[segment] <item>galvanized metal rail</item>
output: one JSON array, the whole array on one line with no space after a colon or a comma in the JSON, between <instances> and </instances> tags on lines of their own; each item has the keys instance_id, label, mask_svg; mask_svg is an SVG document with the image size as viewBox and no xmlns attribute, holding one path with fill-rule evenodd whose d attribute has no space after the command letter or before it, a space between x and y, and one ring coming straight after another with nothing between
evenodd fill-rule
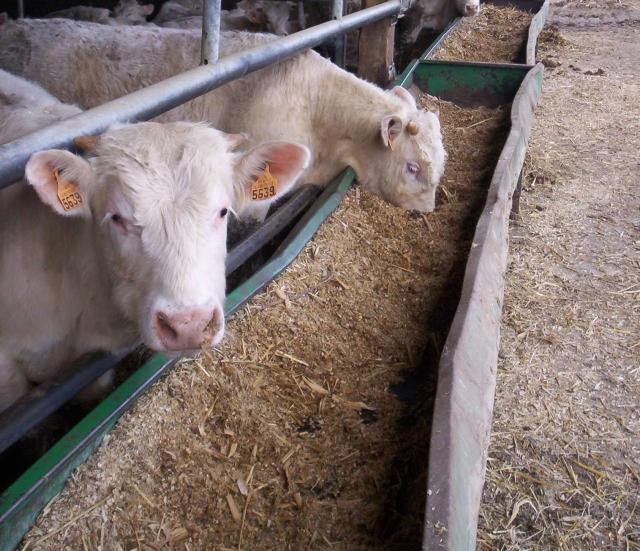
<instances>
[{"instance_id":1,"label":"galvanized metal rail","mask_svg":"<svg viewBox=\"0 0 640 551\"><path fill-rule=\"evenodd\" d=\"M203 9L201 48L201 65L208 65L217 62L219 55L220 24L221 12L221 0L204 0Z\"/></svg>"},{"instance_id":2,"label":"galvanized metal rail","mask_svg":"<svg viewBox=\"0 0 640 551\"><path fill-rule=\"evenodd\" d=\"M346 60L345 57L346 51L345 49L346 43L344 35L339 35L335 40L334 44L335 48L333 59L334 63L344 68ZM332 5L332 20L342 20L344 13L344 4L343 0L333 0Z\"/></svg>"},{"instance_id":3,"label":"galvanized metal rail","mask_svg":"<svg viewBox=\"0 0 640 551\"><path fill-rule=\"evenodd\" d=\"M389 0L381 4L356 12L341 19L327 22L260 46L225 57L212 65L203 65L49 126L0 147L0 189L9 185L22 178L25 164L33 153L46 149L71 147L76 136L98 134L115 122L148 120L226 83L279 61L287 59L304 50L349 31L399 13L406 4L406 0Z\"/></svg>"},{"instance_id":4,"label":"galvanized metal rail","mask_svg":"<svg viewBox=\"0 0 640 551\"><path fill-rule=\"evenodd\" d=\"M29 431L69 401L83 389L112 368L123 359L126 353L119 354L97 354L88 362L76 369L72 369L67 377L39 385L6 410L0 413L0 454L24 436Z\"/></svg>"}]
</instances>

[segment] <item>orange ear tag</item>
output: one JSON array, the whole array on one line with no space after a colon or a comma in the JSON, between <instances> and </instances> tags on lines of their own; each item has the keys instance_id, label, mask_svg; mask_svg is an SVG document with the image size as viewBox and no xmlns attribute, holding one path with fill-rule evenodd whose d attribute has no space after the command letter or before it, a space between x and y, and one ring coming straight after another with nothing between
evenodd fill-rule
<instances>
[{"instance_id":1,"label":"orange ear tag","mask_svg":"<svg viewBox=\"0 0 640 551\"><path fill-rule=\"evenodd\" d=\"M271 174L268 163L261 174L257 178L251 186L251 201L258 201L268 199L275 196L278 190L278 182L276 177Z\"/></svg>"},{"instance_id":2,"label":"orange ear tag","mask_svg":"<svg viewBox=\"0 0 640 551\"><path fill-rule=\"evenodd\" d=\"M81 205L83 201L82 197L77 190L76 186L71 181L62 181L58 171L54 171L54 175L57 183L57 192L58 198L64 210L67 211L71 210Z\"/></svg>"}]
</instances>

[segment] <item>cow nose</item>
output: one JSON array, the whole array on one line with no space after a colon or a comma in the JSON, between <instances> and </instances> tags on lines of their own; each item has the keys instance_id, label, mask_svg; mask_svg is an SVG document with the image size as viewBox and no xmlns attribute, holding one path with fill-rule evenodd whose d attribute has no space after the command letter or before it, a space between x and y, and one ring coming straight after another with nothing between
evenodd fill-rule
<instances>
[{"instance_id":1,"label":"cow nose","mask_svg":"<svg viewBox=\"0 0 640 551\"><path fill-rule=\"evenodd\" d=\"M196 349L210 342L220 330L222 321L222 315L218 307L213 310L195 309L171 313L158 311L155 316L155 331L164 349L174 351Z\"/></svg>"},{"instance_id":2,"label":"cow nose","mask_svg":"<svg viewBox=\"0 0 640 551\"><path fill-rule=\"evenodd\" d=\"M471 16L477 14L479 10L479 7L475 5L466 5L465 8L465 15L467 16Z\"/></svg>"}]
</instances>

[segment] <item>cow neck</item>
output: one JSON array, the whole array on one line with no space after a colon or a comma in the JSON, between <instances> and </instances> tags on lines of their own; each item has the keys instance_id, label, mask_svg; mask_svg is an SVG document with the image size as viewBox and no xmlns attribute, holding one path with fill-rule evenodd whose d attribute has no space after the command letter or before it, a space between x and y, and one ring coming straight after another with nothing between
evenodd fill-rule
<instances>
[{"instance_id":1,"label":"cow neck","mask_svg":"<svg viewBox=\"0 0 640 551\"><path fill-rule=\"evenodd\" d=\"M349 166L353 168L361 183L364 175L360 167L366 166L367 160L381 145L380 138L380 124L384 116L401 108L398 100L378 87L355 76L331 64L329 75L321 73L317 76L322 92L311 106L314 114L311 120L310 135L315 136L317 141L311 146L314 153L314 161L307 175L310 183L324 184L341 170Z\"/></svg>"}]
</instances>

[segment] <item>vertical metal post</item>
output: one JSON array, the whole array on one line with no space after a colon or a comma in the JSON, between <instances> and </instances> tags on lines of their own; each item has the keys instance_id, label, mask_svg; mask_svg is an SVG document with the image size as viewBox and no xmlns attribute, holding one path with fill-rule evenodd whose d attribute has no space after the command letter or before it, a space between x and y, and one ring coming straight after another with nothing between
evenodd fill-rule
<instances>
[{"instance_id":1,"label":"vertical metal post","mask_svg":"<svg viewBox=\"0 0 640 551\"><path fill-rule=\"evenodd\" d=\"M334 63L341 67L345 67L345 56L346 52L345 47L346 44L345 35L340 35L335 40L334 45L335 49L334 54ZM342 20L344 12L344 4L343 0L332 0L332 20Z\"/></svg>"},{"instance_id":2,"label":"vertical metal post","mask_svg":"<svg viewBox=\"0 0 640 551\"><path fill-rule=\"evenodd\" d=\"M17 6L18 18L24 18L24 0L17 0Z\"/></svg>"},{"instance_id":3,"label":"vertical metal post","mask_svg":"<svg viewBox=\"0 0 640 551\"><path fill-rule=\"evenodd\" d=\"M217 62L219 55L220 22L221 12L221 0L204 0L203 5L202 40L201 41L201 65L207 65Z\"/></svg>"},{"instance_id":4,"label":"vertical metal post","mask_svg":"<svg viewBox=\"0 0 640 551\"><path fill-rule=\"evenodd\" d=\"M301 30L305 30L306 26L306 18L304 8L304 1L302 0L298 0L297 11L298 9L298 21L300 29Z\"/></svg>"}]
</instances>

